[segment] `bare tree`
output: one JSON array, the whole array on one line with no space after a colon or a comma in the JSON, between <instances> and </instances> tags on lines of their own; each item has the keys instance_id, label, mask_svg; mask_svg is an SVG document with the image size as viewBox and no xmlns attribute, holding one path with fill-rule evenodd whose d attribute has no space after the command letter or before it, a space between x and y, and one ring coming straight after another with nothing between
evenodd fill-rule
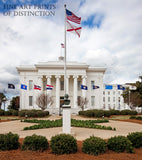
<instances>
[{"instance_id":1,"label":"bare tree","mask_svg":"<svg viewBox=\"0 0 142 160\"><path fill-rule=\"evenodd\" d=\"M84 111L84 108L87 106L88 102L87 98L85 97L79 97L78 100L78 106L82 109L80 110Z\"/></svg>"},{"instance_id":2,"label":"bare tree","mask_svg":"<svg viewBox=\"0 0 142 160\"><path fill-rule=\"evenodd\" d=\"M53 102L53 97L48 94L45 94L44 92L42 93L37 97L36 102L36 103L38 106L40 108L44 111L47 107L52 105L54 101Z\"/></svg>"}]
</instances>

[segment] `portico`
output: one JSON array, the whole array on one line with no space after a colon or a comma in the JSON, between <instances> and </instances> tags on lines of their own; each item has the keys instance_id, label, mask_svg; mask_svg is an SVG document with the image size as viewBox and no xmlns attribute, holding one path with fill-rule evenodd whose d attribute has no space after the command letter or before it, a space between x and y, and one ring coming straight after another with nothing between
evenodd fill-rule
<instances>
[{"instance_id":1,"label":"portico","mask_svg":"<svg viewBox=\"0 0 142 160\"><path fill-rule=\"evenodd\" d=\"M28 90L20 90L20 109L39 109L37 105L35 104L36 98L37 97L39 93L43 91L52 96L53 96L54 101L53 105L46 109L52 114L58 114L59 112L60 102L60 98L64 96L64 60L59 58L59 60L58 61L46 62L41 62L32 66L21 66L17 67L17 69L20 75L20 83L28 86ZM87 106L89 108L97 108L98 106L102 106L101 101L103 90L103 76L106 69L105 68L101 68L91 67L85 63L71 62L67 62L67 68L66 87L66 91L68 94L71 101L70 106L71 104L71 112L77 114L80 109L78 105L78 97L85 97L87 98L89 102ZM91 85L92 81L95 85L100 85L100 89L96 91L92 91ZM35 84L41 86L41 91L34 90L33 85ZM46 90L46 86L47 84L52 85L54 86L52 90ZM81 90L81 84L87 86L89 90ZM29 97L32 97L32 104L31 102L29 107ZM91 104L91 98L94 97L94 104Z\"/></svg>"}]
</instances>

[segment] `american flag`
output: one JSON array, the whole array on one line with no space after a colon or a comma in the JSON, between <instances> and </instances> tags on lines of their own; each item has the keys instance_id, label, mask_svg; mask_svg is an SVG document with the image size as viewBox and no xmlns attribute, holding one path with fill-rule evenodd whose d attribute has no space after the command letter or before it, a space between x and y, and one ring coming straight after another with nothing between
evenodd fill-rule
<instances>
[{"instance_id":1,"label":"american flag","mask_svg":"<svg viewBox=\"0 0 142 160\"><path fill-rule=\"evenodd\" d=\"M48 85L47 83L46 88L48 90L52 90L53 88L53 86L52 85Z\"/></svg>"},{"instance_id":2,"label":"american flag","mask_svg":"<svg viewBox=\"0 0 142 160\"><path fill-rule=\"evenodd\" d=\"M80 24L81 20L81 17L77 17L75 14L70 11L66 9L66 14L67 20L69 20L78 24Z\"/></svg>"},{"instance_id":3,"label":"american flag","mask_svg":"<svg viewBox=\"0 0 142 160\"><path fill-rule=\"evenodd\" d=\"M34 85L34 89L41 90L41 87L37 85Z\"/></svg>"},{"instance_id":4,"label":"american flag","mask_svg":"<svg viewBox=\"0 0 142 160\"><path fill-rule=\"evenodd\" d=\"M62 43L61 42L61 47L64 48L65 48L64 44Z\"/></svg>"}]
</instances>

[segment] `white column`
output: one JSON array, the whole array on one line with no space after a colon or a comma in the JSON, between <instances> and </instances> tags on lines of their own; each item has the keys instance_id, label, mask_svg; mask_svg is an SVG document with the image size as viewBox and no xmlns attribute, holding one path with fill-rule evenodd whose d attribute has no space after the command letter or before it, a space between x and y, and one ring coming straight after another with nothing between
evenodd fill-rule
<instances>
[{"instance_id":1,"label":"white column","mask_svg":"<svg viewBox=\"0 0 142 160\"><path fill-rule=\"evenodd\" d=\"M47 80L47 84L50 85L51 85L51 80L52 76L46 76ZM47 90L47 94L50 94L51 92L51 90Z\"/></svg>"},{"instance_id":2,"label":"white column","mask_svg":"<svg viewBox=\"0 0 142 160\"><path fill-rule=\"evenodd\" d=\"M67 76L66 81L66 92L69 96L69 80L70 76Z\"/></svg>"},{"instance_id":3,"label":"white column","mask_svg":"<svg viewBox=\"0 0 142 160\"><path fill-rule=\"evenodd\" d=\"M60 80L61 76L55 76L56 80L56 108L59 108L60 106Z\"/></svg>"},{"instance_id":4,"label":"white column","mask_svg":"<svg viewBox=\"0 0 142 160\"><path fill-rule=\"evenodd\" d=\"M73 76L74 80L74 92L73 96L74 98L73 97L74 101L74 108L77 108L77 80L78 76L76 75Z\"/></svg>"},{"instance_id":5,"label":"white column","mask_svg":"<svg viewBox=\"0 0 142 160\"><path fill-rule=\"evenodd\" d=\"M82 76L82 85L86 85L86 80L87 76ZM84 97L85 99L86 95L86 90L83 89L82 92L82 97Z\"/></svg>"}]
</instances>

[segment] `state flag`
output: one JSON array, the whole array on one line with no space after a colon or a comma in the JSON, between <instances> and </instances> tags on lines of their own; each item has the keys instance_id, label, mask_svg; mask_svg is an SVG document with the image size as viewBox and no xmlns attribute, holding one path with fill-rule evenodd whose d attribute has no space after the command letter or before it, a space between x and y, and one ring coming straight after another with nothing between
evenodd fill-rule
<instances>
[{"instance_id":1,"label":"state flag","mask_svg":"<svg viewBox=\"0 0 142 160\"><path fill-rule=\"evenodd\" d=\"M113 86L111 85L105 85L105 89L107 89L112 90L113 88Z\"/></svg>"},{"instance_id":2,"label":"state flag","mask_svg":"<svg viewBox=\"0 0 142 160\"><path fill-rule=\"evenodd\" d=\"M81 17L77 17L75 14L70 11L66 9L66 14L67 20L71 21L75 23L80 24L81 22Z\"/></svg>"},{"instance_id":3,"label":"state flag","mask_svg":"<svg viewBox=\"0 0 142 160\"><path fill-rule=\"evenodd\" d=\"M93 84L93 89L97 89L101 87L94 85Z\"/></svg>"},{"instance_id":4,"label":"state flag","mask_svg":"<svg viewBox=\"0 0 142 160\"><path fill-rule=\"evenodd\" d=\"M21 84L21 89L27 90L27 85Z\"/></svg>"},{"instance_id":5,"label":"state flag","mask_svg":"<svg viewBox=\"0 0 142 160\"><path fill-rule=\"evenodd\" d=\"M46 87L47 90L52 90L54 86L50 85L47 84Z\"/></svg>"},{"instance_id":6,"label":"state flag","mask_svg":"<svg viewBox=\"0 0 142 160\"><path fill-rule=\"evenodd\" d=\"M85 85L81 85L81 89L88 90L88 87Z\"/></svg>"},{"instance_id":7,"label":"state flag","mask_svg":"<svg viewBox=\"0 0 142 160\"><path fill-rule=\"evenodd\" d=\"M124 89L126 88L121 85L117 85L117 89L120 90L126 90Z\"/></svg>"},{"instance_id":8,"label":"state flag","mask_svg":"<svg viewBox=\"0 0 142 160\"><path fill-rule=\"evenodd\" d=\"M129 86L129 89L132 90L136 90L136 86Z\"/></svg>"},{"instance_id":9,"label":"state flag","mask_svg":"<svg viewBox=\"0 0 142 160\"><path fill-rule=\"evenodd\" d=\"M11 89L15 89L15 88L14 84L8 84L8 88Z\"/></svg>"},{"instance_id":10,"label":"state flag","mask_svg":"<svg viewBox=\"0 0 142 160\"><path fill-rule=\"evenodd\" d=\"M69 22L67 20L67 31L78 35L80 37L82 27L78 27L73 25Z\"/></svg>"},{"instance_id":11,"label":"state flag","mask_svg":"<svg viewBox=\"0 0 142 160\"><path fill-rule=\"evenodd\" d=\"M34 89L39 90L41 90L41 87L37 85L34 85Z\"/></svg>"}]
</instances>

